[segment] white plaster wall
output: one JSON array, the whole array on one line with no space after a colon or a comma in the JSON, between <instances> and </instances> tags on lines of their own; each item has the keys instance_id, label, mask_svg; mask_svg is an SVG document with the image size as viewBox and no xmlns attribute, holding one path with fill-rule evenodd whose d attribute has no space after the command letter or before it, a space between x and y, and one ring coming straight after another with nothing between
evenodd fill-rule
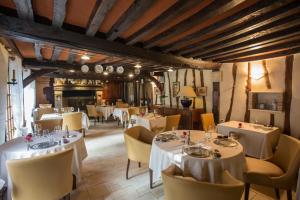
<instances>
[{"instance_id":1,"label":"white plaster wall","mask_svg":"<svg viewBox=\"0 0 300 200\"><path fill-rule=\"evenodd\" d=\"M237 63L237 72L236 85L232 110L231 120L238 120L243 121L246 107L246 99L245 90L247 75L247 62L242 63ZM293 94L290 114L291 132L295 137L300 137L300 125L299 127L300 112L300 54L294 54L293 77ZM225 119L227 113L229 109L233 82L232 73L232 63L226 63L221 66L220 73L220 119ZM275 58L266 60L267 67L272 88L271 90L285 92L285 61L286 57ZM268 113L257 111L250 111L250 122L259 121L259 123L266 124L270 122L270 113ZM263 91L268 90L264 78L257 80L251 79L252 83L252 91ZM275 116L275 125L283 129L284 123L284 117L285 113L277 113ZM254 61L250 63L252 68L258 67L262 67L262 61Z\"/></svg>"},{"instance_id":2,"label":"white plaster wall","mask_svg":"<svg viewBox=\"0 0 300 200\"><path fill-rule=\"evenodd\" d=\"M204 80L204 84L207 88L206 104L208 113L209 112L211 112L212 108L212 71L210 70L204 70L203 72ZM169 85L167 73L169 73L171 86L171 91L173 88L173 84L176 80L176 71L172 71L174 72L166 72L164 73L165 81L164 85L165 89L165 93L167 97L165 100L166 105L170 106L170 98L172 98L172 105L176 107L176 97L170 96L169 91ZM178 72L178 80L180 84L181 89L184 85L184 78L186 69L179 69ZM193 71L192 69L188 69L187 73L187 77L186 81L188 86L194 86L193 79ZM201 83L200 75L200 71L199 70L195 70L195 79L196 87L200 87ZM203 102L201 97L195 99L195 107L198 108L203 108ZM181 107L180 100L179 102L179 106Z\"/></svg>"}]
</instances>

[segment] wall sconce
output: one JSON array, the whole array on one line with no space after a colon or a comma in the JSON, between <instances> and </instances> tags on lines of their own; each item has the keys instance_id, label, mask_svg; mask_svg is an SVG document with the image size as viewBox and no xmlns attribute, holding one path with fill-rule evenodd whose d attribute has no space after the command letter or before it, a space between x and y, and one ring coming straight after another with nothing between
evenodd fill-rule
<instances>
[{"instance_id":1,"label":"wall sconce","mask_svg":"<svg viewBox=\"0 0 300 200\"><path fill-rule=\"evenodd\" d=\"M15 71L13 68L12 73L13 71L13 76L11 80L12 81L8 81L7 84L12 84L13 85L17 84L16 80Z\"/></svg>"},{"instance_id":2,"label":"wall sconce","mask_svg":"<svg viewBox=\"0 0 300 200\"><path fill-rule=\"evenodd\" d=\"M253 66L251 70L250 78L251 77L253 79L258 80L264 77L265 75L265 73L262 67L263 66Z\"/></svg>"}]
</instances>

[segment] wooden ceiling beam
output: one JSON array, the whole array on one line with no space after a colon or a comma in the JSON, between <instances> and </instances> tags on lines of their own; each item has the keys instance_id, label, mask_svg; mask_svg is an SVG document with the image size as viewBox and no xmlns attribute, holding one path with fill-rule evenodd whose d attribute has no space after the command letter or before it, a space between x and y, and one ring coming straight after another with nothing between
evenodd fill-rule
<instances>
[{"instance_id":1,"label":"wooden ceiling beam","mask_svg":"<svg viewBox=\"0 0 300 200\"><path fill-rule=\"evenodd\" d=\"M43 59L43 57L41 53L41 44L37 43L35 43L34 46L36 59L39 61L42 61Z\"/></svg>"},{"instance_id":2,"label":"wooden ceiling beam","mask_svg":"<svg viewBox=\"0 0 300 200\"><path fill-rule=\"evenodd\" d=\"M14 41L10 39L1 37L0 39L4 46L11 49L11 50L10 52L8 48L8 51L11 53L17 56L22 59L23 59L23 57L16 45Z\"/></svg>"},{"instance_id":3,"label":"wooden ceiling beam","mask_svg":"<svg viewBox=\"0 0 300 200\"><path fill-rule=\"evenodd\" d=\"M122 33L130 27L136 20L142 16L145 12L156 0L135 0L132 4L118 20L112 27L108 33L107 34L107 39L111 41L114 40L119 37L121 33Z\"/></svg>"},{"instance_id":4,"label":"wooden ceiling beam","mask_svg":"<svg viewBox=\"0 0 300 200\"><path fill-rule=\"evenodd\" d=\"M61 28L63 24L66 14L66 8L67 0L53 0L53 14L52 25L56 27Z\"/></svg>"},{"instance_id":5,"label":"wooden ceiling beam","mask_svg":"<svg viewBox=\"0 0 300 200\"><path fill-rule=\"evenodd\" d=\"M116 1L117 0L101 0L103 1L98 0L94 9L93 13L90 18L88 27L86 33L86 35L90 36L94 36L98 31L104 19L107 14L113 7Z\"/></svg>"},{"instance_id":6,"label":"wooden ceiling beam","mask_svg":"<svg viewBox=\"0 0 300 200\"><path fill-rule=\"evenodd\" d=\"M171 37L177 35L190 29L194 26L209 19L213 18L230 10L236 6L244 1L245 0L237 0L233 1L223 0L217 0L219 1L215 1L209 5L205 8L201 10L197 13L183 21L179 23L167 30L154 37L146 42L144 46L145 48L149 48L153 47L159 43L161 41Z\"/></svg>"},{"instance_id":7,"label":"wooden ceiling beam","mask_svg":"<svg viewBox=\"0 0 300 200\"><path fill-rule=\"evenodd\" d=\"M217 31L229 29L233 27L242 23L246 23L255 16L258 16L264 14L264 13L279 7L282 6L282 2L277 0L266 0L262 1L259 1L255 4L249 7L247 7L236 13L207 27L196 32L188 35L171 44L161 48L165 52L169 52L171 51L179 48L185 46L195 40L195 38L200 38L206 35L215 31Z\"/></svg>"},{"instance_id":8,"label":"wooden ceiling beam","mask_svg":"<svg viewBox=\"0 0 300 200\"><path fill-rule=\"evenodd\" d=\"M300 53L300 47L295 47L297 48L290 48L287 50L283 50L278 52L266 54L260 55L254 55L247 57L243 58L239 58L230 60L222 61L225 63L229 63L244 62L248 62L258 60L268 59L278 57L285 56L293 54Z\"/></svg>"},{"instance_id":9,"label":"wooden ceiling beam","mask_svg":"<svg viewBox=\"0 0 300 200\"><path fill-rule=\"evenodd\" d=\"M221 33L213 37L193 44L183 48L176 52L177 54L182 55L191 56L193 52L202 51L206 47L211 46L215 44L222 43L227 40L231 38L243 37L248 34L254 33L260 30L263 30L271 27L279 20L284 18L295 14L300 11L300 4L297 2L293 2L289 4L275 10L267 13L261 16L255 17L249 21L238 26L237 27Z\"/></svg>"},{"instance_id":10,"label":"wooden ceiling beam","mask_svg":"<svg viewBox=\"0 0 300 200\"><path fill-rule=\"evenodd\" d=\"M14 4L15 4L16 8L19 18L26 20L28 20L32 21L34 18L32 7L31 0L13 0Z\"/></svg>"},{"instance_id":11,"label":"wooden ceiling beam","mask_svg":"<svg viewBox=\"0 0 300 200\"><path fill-rule=\"evenodd\" d=\"M142 38L155 30L162 28L167 22L180 16L186 12L188 10L203 1L204 0L196 0L190 1L182 0L178 0L177 2L160 15L153 20L138 31L136 32L128 38L126 44L128 45L132 45L137 42Z\"/></svg>"},{"instance_id":12,"label":"wooden ceiling beam","mask_svg":"<svg viewBox=\"0 0 300 200\"><path fill-rule=\"evenodd\" d=\"M232 39L225 41L222 42L224 43L217 44L208 48L205 48L203 51L194 53L190 56L204 58L209 56L221 54L225 52L226 51L228 51L239 48L249 45L261 42L265 42L268 40L277 38L285 35L294 33L299 31L300 20L300 12L299 14L291 16L282 20L280 20L280 23L277 21L275 26L271 28L262 30L251 34L247 34L247 36L241 37L243 38L237 37L240 39Z\"/></svg>"},{"instance_id":13,"label":"wooden ceiling beam","mask_svg":"<svg viewBox=\"0 0 300 200\"><path fill-rule=\"evenodd\" d=\"M23 80L23 88L24 88L37 78L39 77L55 71L57 70L54 69L44 69L34 72Z\"/></svg>"},{"instance_id":14,"label":"wooden ceiling beam","mask_svg":"<svg viewBox=\"0 0 300 200\"><path fill-rule=\"evenodd\" d=\"M0 18L0 35L7 37L18 39L23 41L32 42L48 43L70 49L88 51L92 53L119 57L140 61L141 63L146 62L151 62L167 66L175 66L185 68L212 68L219 67L220 63L207 62L197 59L192 59L166 54L131 46L128 46L120 43L109 41L99 38L91 37L69 31L61 30L45 25L35 23L30 21L26 21L12 17L1 15Z\"/></svg>"},{"instance_id":15,"label":"wooden ceiling beam","mask_svg":"<svg viewBox=\"0 0 300 200\"><path fill-rule=\"evenodd\" d=\"M280 41L275 43L271 45L264 47L260 47L259 45L257 49L249 49L248 51L232 54L227 55L221 58L215 59L214 57L214 60L221 62L228 60L236 59L253 55L261 54L262 53L266 53L274 51L280 51L287 50L293 48L300 47L300 38L299 36L296 38L294 38L290 40L284 41L286 42Z\"/></svg>"}]
</instances>

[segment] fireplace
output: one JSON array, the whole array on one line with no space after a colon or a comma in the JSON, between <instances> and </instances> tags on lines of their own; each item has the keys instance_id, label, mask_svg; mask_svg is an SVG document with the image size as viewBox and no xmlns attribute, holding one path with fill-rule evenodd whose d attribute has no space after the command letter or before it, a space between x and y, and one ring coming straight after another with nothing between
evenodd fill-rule
<instances>
[{"instance_id":1,"label":"fireplace","mask_svg":"<svg viewBox=\"0 0 300 200\"><path fill-rule=\"evenodd\" d=\"M96 91L94 90L67 90L62 92L62 103L63 107L74 107L76 111L77 110L80 109L80 110L84 110L86 105L95 104L96 102Z\"/></svg>"}]
</instances>

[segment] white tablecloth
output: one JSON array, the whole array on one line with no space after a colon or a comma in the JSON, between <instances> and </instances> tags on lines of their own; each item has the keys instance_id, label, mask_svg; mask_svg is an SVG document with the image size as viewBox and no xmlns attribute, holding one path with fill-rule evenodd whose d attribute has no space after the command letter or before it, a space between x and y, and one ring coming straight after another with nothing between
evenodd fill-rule
<instances>
[{"instance_id":1,"label":"white tablecloth","mask_svg":"<svg viewBox=\"0 0 300 200\"><path fill-rule=\"evenodd\" d=\"M220 159L215 159L211 156L207 158L198 158L192 157L182 153L182 149L183 143L179 140L172 141L163 143L155 141L154 138L152 145L149 168L153 170L153 180L156 181L161 177L161 171L167 168L171 164L173 163L180 167L185 175L191 175L197 179L201 181L206 181L216 183L221 182L222 172L227 169L233 176L241 180L242 180L243 174L245 167L245 158L243 152L243 147L239 144L235 147L225 147L219 146L213 143L213 139L204 145L213 149L218 149L222 156ZM191 140L196 142L203 140L204 136L204 132L200 131L196 131L192 130L191 133ZM180 135L183 131L178 130L175 134ZM212 139L216 137L216 133L213 133Z\"/></svg>"},{"instance_id":2,"label":"white tablecloth","mask_svg":"<svg viewBox=\"0 0 300 200\"><path fill-rule=\"evenodd\" d=\"M24 141L24 137L19 137L1 145L0 148L0 178L4 180L7 184L8 199L11 199L11 192L12 186L8 176L6 165L6 160L17 159L28 158L47 154L61 151L66 149L73 148L74 150L73 160L72 167L73 174L75 174L79 183L82 179L81 174L82 164L82 160L87 157L87 152L82 133L71 131L70 130L70 134L74 134L78 136L70 139L70 143L58 145L45 149L39 149L35 150L31 149L27 150L27 145ZM32 144L43 142L50 139L44 138L34 138ZM60 139L66 133L62 132L54 135L56 141Z\"/></svg>"},{"instance_id":3,"label":"white tablecloth","mask_svg":"<svg viewBox=\"0 0 300 200\"><path fill-rule=\"evenodd\" d=\"M265 159L271 157L276 146L280 135L280 129L276 127L265 127L262 125L241 122L235 121L231 121L219 124L218 123L217 129L219 134L227 135L231 132L239 133L239 137L238 141L242 144L244 148L245 154L259 159ZM238 123L242 123L242 128L238 128Z\"/></svg>"},{"instance_id":4,"label":"white tablecloth","mask_svg":"<svg viewBox=\"0 0 300 200\"><path fill-rule=\"evenodd\" d=\"M109 116L110 116L112 115L114 110L114 106L96 106L96 110L102 112L104 116L105 120L107 120Z\"/></svg>"},{"instance_id":5,"label":"white tablecloth","mask_svg":"<svg viewBox=\"0 0 300 200\"><path fill-rule=\"evenodd\" d=\"M153 116L155 115L152 113L150 113L142 117L141 115L137 116L138 115L133 115L132 114L131 119L135 120L136 123L134 124L137 126L143 126L148 129L151 130L153 130L159 128L164 128L166 125L166 117L165 117L158 115Z\"/></svg>"},{"instance_id":6,"label":"white tablecloth","mask_svg":"<svg viewBox=\"0 0 300 200\"><path fill-rule=\"evenodd\" d=\"M62 114L58 113L52 113L48 114L43 114L41 118L41 120L57 119L63 119ZM88 116L87 117L86 113L82 112L82 127L87 130L89 128L90 124Z\"/></svg>"}]
</instances>

